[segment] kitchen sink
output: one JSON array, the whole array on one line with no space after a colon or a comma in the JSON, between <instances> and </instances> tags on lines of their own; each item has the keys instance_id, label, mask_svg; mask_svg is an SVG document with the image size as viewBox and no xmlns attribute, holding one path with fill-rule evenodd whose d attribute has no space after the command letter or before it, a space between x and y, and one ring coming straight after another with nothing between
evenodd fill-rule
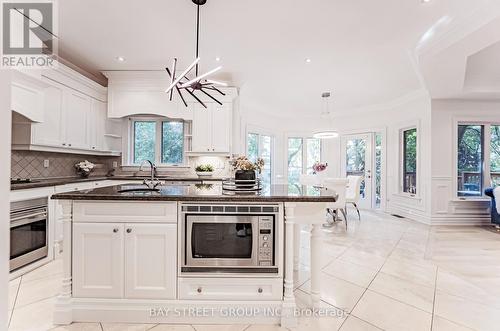
<instances>
[{"instance_id":1,"label":"kitchen sink","mask_svg":"<svg viewBox=\"0 0 500 331\"><path fill-rule=\"evenodd\" d=\"M158 192L161 190L157 188L139 187L130 187L126 188L126 187L119 190L118 189L118 193L143 192Z\"/></svg>"}]
</instances>

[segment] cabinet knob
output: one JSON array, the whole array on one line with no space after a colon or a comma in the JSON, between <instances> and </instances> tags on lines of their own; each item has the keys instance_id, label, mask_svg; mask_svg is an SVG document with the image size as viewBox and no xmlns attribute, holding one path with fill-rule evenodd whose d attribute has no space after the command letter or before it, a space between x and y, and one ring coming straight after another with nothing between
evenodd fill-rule
<instances>
[{"instance_id":1,"label":"cabinet knob","mask_svg":"<svg viewBox=\"0 0 500 331\"><path fill-rule=\"evenodd\" d=\"M71 147L73 145L69 144L67 145Z\"/></svg>"},{"instance_id":2,"label":"cabinet knob","mask_svg":"<svg viewBox=\"0 0 500 331\"><path fill-rule=\"evenodd\" d=\"M129 227L126 231L127 233L131 233L132 231L131 227L130 229Z\"/></svg>"},{"instance_id":3,"label":"cabinet knob","mask_svg":"<svg viewBox=\"0 0 500 331\"><path fill-rule=\"evenodd\" d=\"M200 287L198 287L197 290L198 293L201 293L202 292L202 288Z\"/></svg>"},{"instance_id":4,"label":"cabinet knob","mask_svg":"<svg viewBox=\"0 0 500 331\"><path fill-rule=\"evenodd\" d=\"M258 293L262 293L263 291L263 289L262 288L258 288Z\"/></svg>"},{"instance_id":5,"label":"cabinet knob","mask_svg":"<svg viewBox=\"0 0 500 331\"><path fill-rule=\"evenodd\" d=\"M66 146L66 143L62 143L63 146Z\"/></svg>"},{"instance_id":6,"label":"cabinet knob","mask_svg":"<svg viewBox=\"0 0 500 331\"><path fill-rule=\"evenodd\" d=\"M113 231L115 233L116 233L120 230L118 228L114 228Z\"/></svg>"}]
</instances>

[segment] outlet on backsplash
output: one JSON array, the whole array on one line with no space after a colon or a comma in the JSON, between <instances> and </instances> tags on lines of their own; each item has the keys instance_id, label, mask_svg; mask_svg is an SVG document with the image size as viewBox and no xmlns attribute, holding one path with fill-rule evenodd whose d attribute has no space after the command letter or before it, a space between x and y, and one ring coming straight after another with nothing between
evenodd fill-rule
<instances>
[{"instance_id":1,"label":"outlet on backsplash","mask_svg":"<svg viewBox=\"0 0 500 331\"><path fill-rule=\"evenodd\" d=\"M43 167L45 168L49 168L50 164L50 160L49 159L45 159L43 163Z\"/></svg>"}]
</instances>

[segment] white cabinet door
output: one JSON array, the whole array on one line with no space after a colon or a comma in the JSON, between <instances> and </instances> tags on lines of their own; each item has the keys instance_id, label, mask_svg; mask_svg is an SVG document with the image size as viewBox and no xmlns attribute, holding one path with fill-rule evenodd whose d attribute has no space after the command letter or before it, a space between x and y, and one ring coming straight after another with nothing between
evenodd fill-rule
<instances>
[{"instance_id":1,"label":"white cabinet door","mask_svg":"<svg viewBox=\"0 0 500 331\"><path fill-rule=\"evenodd\" d=\"M106 122L106 103L100 101L92 98L91 103L91 112L89 118L88 124L89 144L91 151L105 151L105 145L104 138Z\"/></svg>"},{"instance_id":2,"label":"white cabinet door","mask_svg":"<svg viewBox=\"0 0 500 331\"><path fill-rule=\"evenodd\" d=\"M65 92L65 103L64 118L66 138L65 141L67 147L79 149L90 149L87 125L88 125L88 118L91 113L91 98L81 93L67 89Z\"/></svg>"},{"instance_id":3,"label":"white cabinet door","mask_svg":"<svg viewBox=\"0 0 500 331\"><path fill-rule=\"evenodd\" d=\"M231 148L231 143L230 145L231 137L231 104L226 103L222 105L216 104L212 104L212 147L211 151L214 152L225 153L229 153Z\"/></svg>"},{"instance_id":4,"label":"white cabinet door","mask_svg":"<svg viewBox=\"0 0 500 331\"><path fill-rule=\"evenodd\" d=\"M74 223L73 228L73 297L80 297L107 298L123 298L124 261L124 224L80 223Z\"/></svg>"},{"instance_id":5,"label":"white cabinet door","mask_svg":"<svg viewBox=\"0 0 500 331\"><path fill-rule=\"evenodd\" d=\"M177 228L176 224L125 224L125 298L160 299L176 299L176 286L177 280L176 276L177 238Z\"/></svg>"},{"instance_id":6,"label":"white cabinet door","mask_svg":"<svg viewBox=\"0 0 500 331\"><path fill-rule=\"evenodd\" d=\"M193 122L192 135L193 133L192 142L192 152L212 152L212 141L211 143L212 135L212 115L211 106L207 109L200 105L195 104L193 107Z\"/></svg>"},{"instance_id":7,"label":"white cabinet door","mask_svg":"<svg viewBox=\"0 0 500 331\"><path fill-rule=\"evenodd\" d=\"M62 147L64 133L62 124L63 112L63 96L64 92L62 87L55 84L50 84L52 85L44 90L45 95L44 100L44 121L40 123L36 123L32 124L33 135L31 143L35 145Z\"/></svg>"}]
</instances>

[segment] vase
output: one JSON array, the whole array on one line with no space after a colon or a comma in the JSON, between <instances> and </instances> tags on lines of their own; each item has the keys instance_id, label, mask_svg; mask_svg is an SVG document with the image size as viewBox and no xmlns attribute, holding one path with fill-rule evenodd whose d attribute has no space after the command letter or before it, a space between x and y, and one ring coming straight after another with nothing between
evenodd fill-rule
<instances>
[{"instance_id":1,"label":"vase","mask_svg":"<svg viewBox=\"0 0 500 331\"><path fill-rule=\"evenodd\" d=\"M254 170L237 170L235 173L235 181L236 187L244 188L245 187L251 187L255 185L256 183L256 175Z\"/></svg>"},{"instance_id":2,"label":"vase","mask_svg":"<svg viewBox=\"0 0 500 331\"><path fill-rule=\"evenodd\" d=\"M88 178L90 174L90 172L82 171L78 171L78 175L82 178Z\"/></svg>"}]
</instances>

